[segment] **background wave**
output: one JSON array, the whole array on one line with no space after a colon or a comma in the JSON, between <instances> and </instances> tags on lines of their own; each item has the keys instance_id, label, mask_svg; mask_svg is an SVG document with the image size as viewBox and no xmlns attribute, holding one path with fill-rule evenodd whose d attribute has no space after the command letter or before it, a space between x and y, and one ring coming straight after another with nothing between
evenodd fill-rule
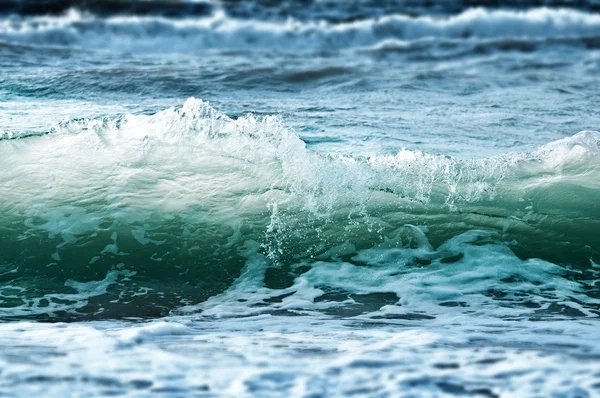
<instances>
[{"instance_id":1,"label":"background wave","mask_svg":"<svg viewBox=\"0 0 600 398\"><path fill-rule=\"evenodd\" d=\"M34 45L71 46L92 49L112 49L126 51L191 51L204 49L237 50L275 49L281 51L316 50L332 50L371 47L390 40L411 41L426 38L437 38L465 40L471 38L484 39L508 37L519 38L546 38L579 37L594 38L600 36L600 15L585 13L576 10L540 8L521 11L493 10L479 8L467 10L457 15L438 17L425 16L389 15L374 19L368 19L352 22L331 23L324 21L304 21L289 19L283 22L274 22L233 18L220 11L207 17L174 19L160 16L119 16L101 17L72 9L64 14L56 16L12 17L0 21L0 39L7 42Z\"/></svg>"},{"instance_id":2,"label":"background wave","mask_svg":"<svg viewBox=\"0 0 600 398\"><path fill-rule=\"evenodd\" d=\"M510 9L514 10L530 8L531 6L564 7L586 11L600 11L600 4L595 0L541 0L533 2L520 0L497 1L493 0L438 0L425 2L416 0L387 0L383 1L371 0L306 0L299 2L281 0L259 1L249 1L223 0L219 1L185 0L168 1L164 0L131 0L127 1L109 0L0 0L0 13L5 14L34 15L60 14L72 8L102 16L119 15L149 15L175 17L204 16L219 9L236 18L269 19L286 19L290 17L302 20L318 19L333 22L346 22L354 20L379 17L390 14L427 15L455 14L476 7L484 7L494 9Z\"/></svg>"}]
</instances>

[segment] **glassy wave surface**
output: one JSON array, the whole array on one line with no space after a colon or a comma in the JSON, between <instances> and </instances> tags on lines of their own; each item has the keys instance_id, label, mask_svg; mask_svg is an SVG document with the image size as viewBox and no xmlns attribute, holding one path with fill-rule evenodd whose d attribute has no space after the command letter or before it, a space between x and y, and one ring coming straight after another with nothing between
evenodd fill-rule
<instances>
[{"instance_id":1,"label":"glassy wave surface","mask_svg":"<svg viewBox=\"0 0 600 398\"><path fill-rule=\"evenodd\" d=\"M600 64L600 9L595 1L496 4L492 2L332 1L283 2L42 1L0 0L0 367L0 395L251 396L271 397L364 396L592 397L600 393L600 236L600 98L597 87Z\"/></svg>"}]
</instances>

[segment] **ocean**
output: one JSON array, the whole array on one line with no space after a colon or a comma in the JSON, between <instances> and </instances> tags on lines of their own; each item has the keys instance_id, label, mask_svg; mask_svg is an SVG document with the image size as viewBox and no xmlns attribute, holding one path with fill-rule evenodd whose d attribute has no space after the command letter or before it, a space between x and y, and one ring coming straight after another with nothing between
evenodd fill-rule
<instances>
[{"instance_id":1,"label":"ocean","mask_svg":"<svg viewBox=\"0 0 600 398\"><path fill-rule=\"evenodd\" d=\"M600 389L600 3L595 0L492 1L488 0L301 0L170 0L0 0L0 396L11 397L483 397L599 397Z\"/></svg>"}]
</instances>

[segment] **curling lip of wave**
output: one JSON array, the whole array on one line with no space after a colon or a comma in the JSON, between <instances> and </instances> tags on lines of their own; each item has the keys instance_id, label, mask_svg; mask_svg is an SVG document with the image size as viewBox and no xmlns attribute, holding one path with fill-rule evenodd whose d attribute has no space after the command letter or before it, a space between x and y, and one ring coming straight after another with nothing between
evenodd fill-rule
<instances>
[{"instance_id":1,"label":"curling lip of wave","mask_svg":"<svg viewBox=\"0 0 600 398\"><path fill-rule=\"evenodd\" d=\"M457 39L470 38L521 37L542 38L565 37L595 37L600 35L600 14L589 14L574 10L539 8L523 11L490 10L479 8L468 10L455 16L440 18L394 15L348 23L306 22L291 20L281 23L250 20L233 19L220 12L206 18L196 19L172 19L161 17L122 16L103 18L73 10L61 16L13 17L0 21L0 40L16 43L71 46L95 49L111 49L129 51L186 51L198 49L274 49L286 51L305 50L329 50L371 47L385 40L413 40L429 37Z\"/></svg>"},{"instance_id":2,"label":"curling lip of wave","mask_svg":"<svg viewBox=\"0 0 600 398\"><path fill-rule=\"evenodd\" d=\"M470 202L493 197L498 188L510 190L507 194L514 200L525 184L533 186L552 177L562 181L566 175L581 178L585 186L596 186L590 174L597 172L600 149L600 133L587 131L547 144L532 152L512 153L490 158L464 160L418 151L403 150L394 156L388 155L357 156L319 153L306 148L306 144L292 131L285 127L283 120L278 115L259 118L247 115L234 120L217 111L201 99L190 98L180 107L168 109L149 116L126 115L116 118L67 120L57 125L51 130L48 145L61 146L66 137L76 135L84 148L90 149L86 136L108 151L128 160L117 167L139 166L132 159L152 163L157 171L163 169L171 177L173 165L163 163L162 156L170 157L169 148L174 145L184 151L179 156L187 157L188 150L194 154L190 166L204 169L201 158L196 159L199 150L207 157L216 157L224 161L224 168L214 172L236 175L237 169L231 169L230 161L241 162L248 173L253 176L252 190L264 191L276 188L304 197L319 196L317 210L323 210L339 200L352 198L350 202L368 200L373 191L387 192L403 198L428 202L441 200L451 205L457 200ZM41 143L36 138L5 133L0 139L17 139L24 150L38 147ZM87 150L68 153L79 169L82 163L75 158L86 155ZM8 158L14 154L9 146L0 146ZM108 165L98 164L92 168L102 168ZM34 140L29 145L24 141Z\"/></svg>"},{"instance_id":3,"label":"curling lip of wave","mask_svg":"<svg viewBox=\"0 0 600 398\"><path fill-rule=\"evenodd\" d=\"M313 151L277 116L255 117L249 114L233 120L200 100L189 98L182 107L170 108L152 115L126 115L116 118L70 120L59 124L44 137L32 136L9 140L0 140L0 163L13 168L5 175L5 204L15 211L36 212L37 216L47 214L47 207L27 206L28 202L45 203L47 191L45 181L58 178L52 173L46 175L58 157L64 156L61 182L51 200L57 204L78 197L96 196L102 202L107 179L111 180L110 189L129 193L119 199L122 205L151 209L161 208L186 209L201 203L218 208L223 215L242 206L248 214L263 214L266 201L324 217L345 211L362 213L372 208L379 212L388 207L409 209L415 203L445 214L450 209L469 211L474 205L497 217L528 215L529 200L541 204L536 211L561 217L584 217L590 220L599 220L598 208L588 204L597 203L600 187L595 176L600 170L600 132L586 131L545 145L532 152L513 153L482 159L461 159L418 151L404 150L395 155L354 156ZM106 173L91 173L87 185L73 184L81 191L75 192L66 181L77 181L82 170L107 170ZM145 183L132 184L124 177L134 170ZM194 189L197 195L190 195L191 187L206 187L207 181L214 186L210 189ZM154 182L164 180L173 182L164 186ZM101 150L104 156L89 156ZM36 202L31 196L44 197Z\"/></svg>"}]
</instances>

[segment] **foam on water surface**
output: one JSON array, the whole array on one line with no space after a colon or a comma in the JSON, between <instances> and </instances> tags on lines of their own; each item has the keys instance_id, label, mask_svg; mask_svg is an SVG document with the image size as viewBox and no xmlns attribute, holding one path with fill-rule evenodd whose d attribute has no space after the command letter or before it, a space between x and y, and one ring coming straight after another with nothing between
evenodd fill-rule
<instances>
[{"instance_id":1,"label":"foam on water surface","mask_svg":"<svg viewBox=\"0 0 600 398\"><path fill-rule=\"evenodd\" d=\"M480 396L557 396L566 397L593 396L598 389L597 354L597 335L593 324L581 321L545 323L534 335L527 332L527 323L468 325L458 322L420 326L373 324L367 327L359 322L297 317L291 322L283 317L259 316L248 319L198 323L191 319L175 319L139 325L98 323L84 324L21 324L2 325L1 343L7 347L1 354L0 367L3 372L0 391L18 391L20 396L43 393L52 395L77 394L84 396L115 394L130 396L165 394L188 396L251 396L298 397L318 395L337 396L453 396L457 394ZM19 345L19 341L28 341L28 346Z\"/></svg>"}]
</instances>

